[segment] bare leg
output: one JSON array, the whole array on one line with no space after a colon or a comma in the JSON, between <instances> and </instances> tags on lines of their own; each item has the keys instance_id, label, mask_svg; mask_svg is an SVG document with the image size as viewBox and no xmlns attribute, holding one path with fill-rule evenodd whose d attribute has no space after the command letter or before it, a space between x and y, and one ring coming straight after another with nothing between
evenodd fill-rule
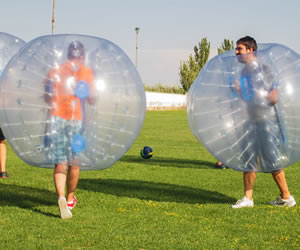
<instances>
[{"instance_id":1,"label":"bare leg","mask_svg":"<svg viewBox=\"0 0 300 250\"><path fill-rule=\"evenodd\" d=\"M66 179L67 179L66 175L66 171L67 167L66 163L60 163L55 166L54 175L54 179L56 190L56 192L58 196L58 205L60 213L61 218L64 219L70 219L72 218L72 214L69 208L68 208L65 196L65 191Z\"/></svg>"},{"instance_id":2,"label":"bare leg","mask_svg":"<svg viewBox=\"0 0 300 250\"><path fill-rule=\"evenodd\" d=\"M6 170L6 164L7 150L5 140L2 140L0 143L0 164L1 172L5 172Z\"/></svg>"},{"instance_id":3,"label":"bare leg","mask_svg":"<svg viewBox=\"0 0 300 250\"><path fill-rule=\"evenodd\" d=\"M78 183L80 172L80 167L78 166L69 166L69 168L67 178L67 201L72 201L76 188Z\"/></svg>"},{"instance_id":4,"label":"bare leg","mask_svg":"<svg viewBox=\"0 0 300 250\"><path fill-rule=\"evenodd\" d=\"M61 197L61 196L65 197L65 193L66 177L66 169L67 167L65 163L60 163L55 166L54 175L54 181L57 195L59 196L57 197Z\"/></svg>"},{"instance_id":5,"label":"bare leg","mask_svg":"<svg viewBox=\"0 0 300 250\"><path fill-rule=\"evenodd\" d=\"M256 177L256 172L245 172L243 173L244 187L244 196L250 200L254 199L253 198L253 190Z\"/></svg>"},{"instance_id":6,"label":"bare leg","mask_svg":"<svg viewBox=\"0 0 300 250\"><path fill-rule=\"evenodd\" d=\"M272 175L277 185L280 190L281 194L281 198L284 199L288 199L290 196L289 189L288 191L288 186L286 181L285 174L283 170L278 170L280 171L273 172Z\"/></svg>"}]
</instances>

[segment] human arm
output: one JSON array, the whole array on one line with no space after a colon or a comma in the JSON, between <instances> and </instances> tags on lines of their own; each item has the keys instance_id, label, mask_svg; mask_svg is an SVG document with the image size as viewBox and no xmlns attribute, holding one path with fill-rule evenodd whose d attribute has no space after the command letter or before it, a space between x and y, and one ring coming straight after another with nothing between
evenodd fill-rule
<instances>
[{"instance_id":1,"label":"human arm","mask_svg":"<svg viewBox=\"0 0 300 250\"><path fill-rule=\"evenodd\" d=\"M267 98L268 98L268 99L272 105L276 104L278 100L278 89L273 89L269 94Z\"/></svg>"},{"instance_id":2,"label":"human arm","mask_svg":"<svg viewBox=\"0 0 300 250\"><path fill-rule=\"evenodd\" d=\"M232 82L234 83L233 86L234 90L238 92L240 92L241 88L240 83L240 81L236 79Z\"/></svg>"},{"instance_id":3,"label":"human arm","mask_svg":"<svg viewBox=\"0 0 300 250\"><path fill-rule=\"evenodd\" d=\"M94 73L92 69L90 69L90 71L88 75L88 80L90 88L90 91L88 97L87 96L87 101L89 105L95 105L96 103L96 99L95 84L95 80Z\"/></svg>"},{"instance_id":4,"label":"human arm","mask_svg":"<svg viewBox=\"0 0 300 250\"><path fill-rule=\"evenodd\" d=\"M87 101L89 104L90 105L94 105L96 102L96 97L94 95L90 95L89 97L88 95Z\"/></svg>"}]
</instances>

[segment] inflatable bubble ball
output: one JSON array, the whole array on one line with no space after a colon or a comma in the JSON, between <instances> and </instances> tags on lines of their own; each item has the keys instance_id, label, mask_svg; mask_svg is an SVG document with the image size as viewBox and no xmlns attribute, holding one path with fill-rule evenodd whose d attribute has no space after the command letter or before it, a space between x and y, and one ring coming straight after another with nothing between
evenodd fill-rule
<instances>
[{"instance_id":1,"label":"inflatable bubble ball","mask_svg":"<svg viewBox=\"0 0 300 250\"><path fill-rule=\"evenodd\" d=\"M243 55L235 55L235 50L228 51L213 58L205 65L189 90L187 98L187 109L189 125L195 137L218 159L231 168L240 171L272 172L297 162L300 158L300 99L298 94L300 90L300 56L292 50L280 44L259 44L256 52Z\"/></svg>"},{"instance_id":2,"label":"inflatable bubble ball","mask_svg":"<svg viewBox=\"0 0 300 250\"><path fill-rule=\"evenodd\" d=\"M38 37L25 45L10 62L3 72L0 84L0 123L9 143L18 156L27 163L34 166L54 168L54 164L62 163L81 166L81 170L94 170L108 168L124 155L135 140L139 133L144 121L146 105L144 88L140 77L135 67L126 54L116 44L101 38L82 35L71 35L54 35Z\"/></svg>"},{"instance_id":3,"label":"inflatable bubble ball","mask_svg":"<svg viewBox=\"0 0 300 250\"><path fill-rule=\"evenodd\" d=\"M25 44L25 42L21 39L13 35L7 33L1 32L0 33L0 76L1 74L1 73L9 61Z\"/></svg>"}]
</instances>

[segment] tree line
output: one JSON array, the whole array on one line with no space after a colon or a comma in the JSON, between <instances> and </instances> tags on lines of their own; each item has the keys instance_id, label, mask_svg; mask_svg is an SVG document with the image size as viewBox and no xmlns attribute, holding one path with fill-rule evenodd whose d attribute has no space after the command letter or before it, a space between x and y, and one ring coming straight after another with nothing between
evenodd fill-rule
<instances>
[{"instance_id":1,"label":"tree line","mask_svg":"<svg viewBox=\"0 0 300 250\"><path fill-rule=\"evenodd\" d=\"M183 62L180 63L180 68L179 72L180 80L181 85L184 91L184 93L188 92L189 89L192 84L200 72L203 67L206 63L209 57L210 49L210 42L206 39L208 38L203 38L198 44L194 46L194 54L190 55L187 61ZM226 51L230 50L234 48L234 43L233 41L228 39L224 39L224 40L218 49L218 54L224 53Z\"/></svg>"}]
</instances>

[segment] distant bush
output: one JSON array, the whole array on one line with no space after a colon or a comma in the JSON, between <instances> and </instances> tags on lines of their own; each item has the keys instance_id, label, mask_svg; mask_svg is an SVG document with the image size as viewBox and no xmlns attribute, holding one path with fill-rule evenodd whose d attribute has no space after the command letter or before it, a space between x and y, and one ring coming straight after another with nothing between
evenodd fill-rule
<instances>
[{"instance_id":1,"label":"distant bush","mask_svg":"<svg viewBox=\"0 0 300 250\"><path fill-rule=\"evenodd\" d=\"M184 94L185 92L183 88L179 86L166 86L161 84L157 84L153 86L148 86L144 84L144 87L145 91L154 92L167 93L180 94Z\"/></svg>"}]
</instances>

